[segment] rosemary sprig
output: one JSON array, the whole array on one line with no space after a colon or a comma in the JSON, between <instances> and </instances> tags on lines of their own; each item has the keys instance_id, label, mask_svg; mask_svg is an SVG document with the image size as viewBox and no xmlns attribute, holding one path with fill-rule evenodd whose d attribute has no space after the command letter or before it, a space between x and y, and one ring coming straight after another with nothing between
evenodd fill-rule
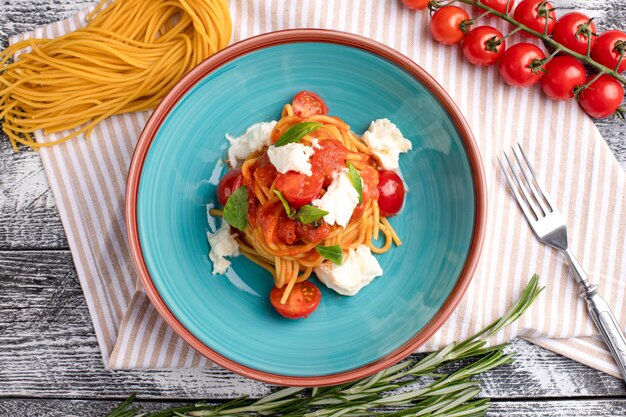
<instances>
[{"instance_id":1,"label":"rosemary sprig","mask_svg":"<svg viewBox=\"0 0 626 417\"><path fill-rule=\"evenodd\" d=\"M477 381L472 377L513 361L514 355L505 353L506 344L488 347L486 340L515 321L527 310L543 289L539 287L539 279L535 273L517 302L500 318L464 341L450 344L441 350L427 355L419 361L408 359L364 379L336 386L309 389L294 387L281 389L259 400L252 400L244 397L219 405L203 403L173 408L152 414L145 414L131 408L135 397L131 396L107 415L107 417L198 417L221 416L241 417L255 415L290 417L349 417L372 416L403 417L407 416L422 417L444 416L449 417L473 417L484 416L489 406L489 399L475 399L481 390ZM458 361L465 361L462 367L448 374L440 371L445 364L451 366ZM466 365L469 359L476 359Z\"/></svg>"}]
</instances>

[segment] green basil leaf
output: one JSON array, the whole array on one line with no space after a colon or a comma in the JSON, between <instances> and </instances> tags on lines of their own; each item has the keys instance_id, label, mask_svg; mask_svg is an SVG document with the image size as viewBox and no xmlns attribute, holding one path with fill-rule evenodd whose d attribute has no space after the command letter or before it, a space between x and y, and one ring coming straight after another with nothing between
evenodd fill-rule
<instances>
[{"instance_id":1,"label":"green basil leaf","mask_svg":"<svg viewBox=\"0 0 626 417\"><path fill-rule=\"evenodd\" d=\"M295 216L296 220L304 224L309 224L314 222L322 218L329 213L325 211L311 205L302 206Z\"/></svg>"},{"instance_id":2,"label":"green basil leaf","mask_svg":"<svg viewBox=\"0 0 626 417\"><path fill-rule=\"evenodd\" d=\"M233 192L227 201L223 211L223 219L229 224L235 228L243 231L248 225L248 221L247 217L248 211L248 189L246 186L242 186Z\"/></svg>"},{"instance_id":3,"label":"green basil leaf","mask_svg":"<svg viewBox=\"0 0 626 417\"><path fill-rule=\"evenodd\" d=\"M341 247L338 245L331 246L327 246L317 245L316 250L320 255L329 260L335 264L340 265L342 264L342 255L343 255Z\"/></svg>"},{"instance_id":4,"label":"green basil leaf","mask_svg":"<svg viewBox=\"0 0 626 417\"><path fill-rule=\"evenodd\" d=\"M280 191L273 189L274 192L278 197L282 203L289 218L292 218L295 214L290 207L289 204Z\"/></svg>"},{"instance_id":5,"label":"green basil leaf","mask_svg":"<svg viewBox=\"0 0 626 417\"><path fill-rule=\"evenodd\" d=\"M353 165L350 161L347 161L347 166L349 170L348 174L352 183L354 187L358 193L359 197L359 203L362 203L362 182L361 177L359 172Z\"/></svg>"},{"instance_id":6,"label":"green basil leaf","mask_svg":"<svg viewBox=\"0 0 626 417\"><path fill-rule=\"evenodd\" d=\"M320 128L322 124L315 122L303 122L294 125L289 128L278 140L273 146L279 147L291 143L298 142L305 136Z\"/></svg>"}]
</instances>

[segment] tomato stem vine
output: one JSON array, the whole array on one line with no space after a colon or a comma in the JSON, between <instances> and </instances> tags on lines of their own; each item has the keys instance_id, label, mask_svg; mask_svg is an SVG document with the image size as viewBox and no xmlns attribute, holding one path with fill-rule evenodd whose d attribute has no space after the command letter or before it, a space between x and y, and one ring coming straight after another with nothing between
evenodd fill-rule
<instances>
[{"instance_id":1,"label":"tomato stem vine","mask_svg":"<svg viewBox=\"0 0 626 417\"><path fill-rule=\"evenodd\" d=\"M513 0L507 0L507 2L505 8L505 13L508 17L509 16L509 12L511 7L511 1Z\"/></svg>"},{"instance_id":2,"label":"tomato stem vine","mask_svg":"<svg viewBox=\"0 0 626 417\"><path fill-rule=\"evenodd\" d=\"M542 65L544 65L551 61L557 54L561 52L561 50L560 48L556 48L548 57L540 61L542 61Z\"/></svg>"},{"instance_id":3,"label":"tomato stem vine","mask_svg":"<svg viewBox=\"0 0 626 417\"><path fill-rule=\"evenodd\" d=\"M465 20L459 25L460 28L463 33L468 33L470 30L471 26L473 26L477 21L490 14L490 13L486 11L480 15L476 17L471 19Z\"/></svg>"},{"instance_id":4,"label":"tomato stem vine","mask_svg":"<svg viewBox=\"0 0 626 417\"><path fill-rule=\"evenodd\" d=\"M544 35L548 35L549 24L551 19L556 20L555 18L550 16L550 13L556 10L556 8L550 8L550 10L547 6L548 2L547 0L543 0L538 6L537 11L539 17L544 17L545 21L544 28Z\"/></svg>"},{"instance_id":5,"label":"tomato stem vine","mask_svg":"<svg viewBox=\"0 0 626 417\"><path fill-rule=\"evenodd\" d=\"M597 62L587 55L578 53L566 47L549 36L543 33L536 31L517 21L508 14L510 13L502 13L484 4L479 0L455 0L459 2L477 7L483 10L506 21L520 30L535 36L540 39L546 44L560 51L576 58L598 71L599 74L609 74L626 86L626 77L622 76L614 69L609 68Z\"/></svg>"},{"instance_id":6,"label":"tomato stem vine","mask_svg":"<svg viewBox=\"0 0 626 417\"><path fill-rule=\"evenodd\" d=\"M522 30L522 29L518 27L510 31L510 32L503 36L503 39L506 39Z\"/></svg>"}]
</instances>

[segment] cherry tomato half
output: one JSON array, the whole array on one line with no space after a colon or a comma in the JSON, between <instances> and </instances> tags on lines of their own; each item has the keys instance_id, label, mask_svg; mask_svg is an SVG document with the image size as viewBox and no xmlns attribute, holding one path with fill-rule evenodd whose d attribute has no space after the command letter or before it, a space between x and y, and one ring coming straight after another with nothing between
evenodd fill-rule
<instances>
[{"instance_id":1,"label":"cherry tomato half","mask_svg":"<svg viewBox=\"0 0 626 417\"><path fill-rule=\"evenodd\" d=\"M294 96L292 104L294 114L302 118L306 118L315 115L324 115L328 113L328 110L323 100L315 93L307 91L302 91Z\"/></svg>"},{"instance_id":2,"label":"cherry tomato half","mask_svg":"<svg viewBox=\"0 0 626 417\"><path fill-rule=\"evenodd\" d=\"M494 64L500 57L506 48L506 43L501 32L495 28L488 26L480 26L471 30L465 37L463 41L463 52L468 61L473 64L479 66L486 66Z\"/></svg>"},{"instance_id":3,"label":"cherry tomato half","mask_svg":"<svg viewBox=\"0 0 626 417\"><path fill-rule=\"evenodd\" d=\"M603 74L586 89L582 91L578 97L578 101L581 108L590 116L596 118L603 118L614 114L624 98L624 90L620 82L608 74ZM589 79L595 77L595 75L590 75Z\"/></svg>"},{"instance_id":4,"label":"cherry tomato half","mask_svg":"<svg viewBox=\"0 0 626 417\"><path fill-rule=\"evenodd\" d=\"M274 287L270 293L270 302L277 312L286 318L295 319L306 317L312 313L318 306L321 300L321 292L315 285L308 281L295 284L285 304L281 304L280 302L287 286L286 284L281 288Z\"/></svg>"},{"instance_id":5,"label":"cherry tomato half","mask_svg":"<svg viewBox=\"0 0 626 417\"><path fill-rule=\"evenodd\" d=\"M594 23L590 21L589 17L582 13L576 12L572 12L564 15L556 22L552 34L552 38L572 50L581 54L587 54L588 41L592 50L596 42L595 27Z\"/></svg>"},{"instance_id":6,"label":"cherry tomato half","mask_svg":"<svg viewBox=\"0 0 626 417\"><path fill-rule=\"evenodd\" d=\"M466 34L461 30L460 25L463 21L468 20L469 16L465 10L459 7L449 5L441 8L434 13L430 22L430 30L434 39L440 43L447 45L455 44L461 41Z\"/></svg>"},{"instance_id":7,"label":"cherry tomato half","mask_svg":"<svg viewBox=\"0 0 626 417\"><path fill-rule=\"evenodd\" d=\"M545 55L539 47L529 43L518 43L506 50L501 57L499 64L499 73L506 83L512 86L519 87L527 87L538 82L544 73L538 67L533 70L532 66L536 62L545 58Z\"/></svg>"},{"instance_id":8,"label":"cherry tomato half","mask_svg":"<svg viewBox=\"0 0 626 417\"><path fill-rule=\"evenodd\" d=\"M541 79L541 83L542 89L547 96L555 100L568 100L574 97L573 89L585 83L586 77L586 72L582 64L576 59L570 56L557 56L547 63L544 68L546 72Z\"/></svg>"},{"instance_id":9,"label":"cherry tomato half","mask_svg":"<svg viewBox=\"0 0 626 417\"><path fill-rule=\"evenodd\" d=\"M228 199L233 192L242 186L243 181L243 177L240 169L236 169L226 173L221 179L218 185L217 190L217 194L219 203L224 207Z\"/></svg>"},{"instance_id":10,"label":"cherry tomato half","mask_svg":"<svg viewBox=\"0 0 626 417\"><path fill-rule=\"evenodd\" d=\"M516 0L481 0L482 4L491 8L501 13L505 13L508 3L508 12L510 13L513 9L514 4ZM478 14L481 14L485 12L485 10L475 6L475 9Z\"/></svg>"},{"instance_id":11,"label":"cherry tomato half","mask_svg":"<svg viewBox=\"0 0 626 417\"><path fill-rule=\"evenodd\" d=\"M428 5L430 0L402 0L402 3L409 8L415 10L421 10L425 9Z\"/></svg>"},{"instance_id":12,"label":"cherry tomato half","mask_svg":"<svg viewBox=\"0 0 626 417\"><path fill-rule=\"evenodd\" d=\"M405 188L402 180L396 172L388 170L381 170L379 173L379 181L377 187L379 192L378 203L380 212L383 216L388 217L395 215L400 211L403 205L405 193Z\"/></svg>"},{"instance_id":13,"label":"cherry tomato half","mask_svg":"<svg viewBox=\"0 0 626 417\"><path fill-rule=\"evenodd\" d=\"M282 193L285 198L293 207L298 208L309 203L317 197L321 191L324 179L323 173L313 167L311 177L301 173L293 171L289 171L283 174L279 173L276 178L275 183L275 187Z\"/></svg>"},{"instance_id":14,"label":"cherry tomato half","mask_svg":"<svg viewBox=\"0 0 626 417\"><path fill-rule=\"evenodd\" d=\"M626 71L626 33L618 30L612 30L605 32L598 37L596 43L591 52L592 59L612 69L615 69L620 58L620 50L624 51L625 55L622 60L617 71L619 73Z\"/></svg>"},{"instance_id":15,"label":"cherry tomato half","mask_svg":"<svg viewBox=\"0 0 626 417\"><path fill-rule=\"evenodd\" d=\"M514 12L514 19L539 33L547 32L549 36L552 32L556 23L556 16L552 4L543 0L524 0L518 4ZM525 32L521 33L527 36L533 36Z\"/></svg>"}]
</instances>

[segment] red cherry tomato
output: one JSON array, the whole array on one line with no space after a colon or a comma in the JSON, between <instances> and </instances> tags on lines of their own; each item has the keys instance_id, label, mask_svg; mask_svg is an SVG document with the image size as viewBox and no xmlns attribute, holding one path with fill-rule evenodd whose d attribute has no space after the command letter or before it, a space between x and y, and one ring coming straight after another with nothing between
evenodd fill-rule
<instances>
[{"instance_id":1,"label":"red cherry tomato","mask_svg":"<svg viewBox=\"0 0 626 417\"><path fill-rule=\"evenodd\" d=\"M501 13L505 13L508 3L508 12L510 13L513 9L514 4L516 0L481 0L482 4L491 8ZM485 12L485 10L475 6L475 9L478 14L481 14Z\"/></svg>"},{"instance_id":2,"label":"red cherry tomato","mask_svg":"<svg viewBox=\"0 0 626 417\"><path fill-rule=\"evenodd\" d=\"M449 5L451 6L445 6L436 11L433 15L430 22L430 30L432 35L435 40L443 44L448 45L455 44L461 41L465 35L459 26L462 22L469 19L467 12L459 7Z\"/></svg>"},{"instance_id":3,"label":"red cherry tomato","mask_svg":"<svg viewBox=\"0 0 626 417\"><path fill-rule=\"evenodd\" d=\"M585 14L577 12L572 12L564 15L556 22L552 34L552 38L572 50L581 54L586 54L589 40L591 49L593 49L596 41L595 26Z\"/></svg>"},{"instance_id":4,"label":"red cherry tomato","mask_svg":"<svg viewBox=\"0 0 626 417\"><path fill-rule=\"evenodd\" d=\"M546 21L547 23L547 33L549 36L552 32L556 23L556 16L552 4L543 0L524 0L518 4L514 12L514 19L539 33L544 33L546 30ZM531 35L522 31L521 33L530 37Z\"/></svg>"},{"instance_id":5,"label":"red cherry tomato","mask_svg":"<svg viewBox=\"0 0 626 417\"><path fill-rule=\"evenodd\" d=\"M570 56L556 56L551 61L546 64L544 68L546 72L541 79L541 85L544 92L547 96L555 100L569 100L574 96L573 89L585 83L586 77L586 72L582 64L576 59Z\"/></svg>"},{"instance_id":6,"label":"red cherry tomato","mask_svg":"<svg viewBox=\"0 0 626 417\"><path fill-rule=\"evenodd\" d=\"M279 173L276 178L275 182L275 186L283 195L288 202L293 206L297 208L309 203L318 196L322 188L324 176L320 170L312 169L312 176L307 176L298 172L293 171L289 171L283 174Z\"/></svg>"},{"instance_id":7,"label":"red cherry tomato","mask_svg":"<svg viewBox=\"0 0 626 417\"><path fill-rule=\"evenodd\" d=\"M624 98L624 90L620 82L608 74L603 74L586 89L581 92L578 97L578 101L581 108L589 115L596 118L603 118L614 114ZM589 78L595 77L595 75L591 75Z\"/></svg>"},{"instance_id":8,"label":"red cherry tomato","mask_svg":"<svg viewBox=\"0 0 626 417\"><path fill-rule=\"evenodd\" d=\"M321 300L321 292L315 285L308 281L295 284L285 304L281 304L280 302L287 286L286 284L281 288L274 287L270 293L270 302L277 312L286 318L295 319L306 317L312 313L318 306Z\"/></svg>"},{"instance_id":9,"label":"red cherry tomato","mask_svg":"<svg viewBox=\"0 0 626 417\"><path fill-rule=\"evenodd\" d=\"M501 57L499 64L499 72L501 76L509 85L517 87L526 87L538 83L543 74L538 67L533 70L531 66L540 60L544 59L545 55L539 47L529 43L518 43L506 50Z\"/></svg>"},{"instance_id":10,"label":"red cherry tomato","mask_svg":"<svg viewBox=\"0 0 626 417\"><path fill-rule=\"evenodd\" d=\"M388 217L395 215L401 210L404 201L405 191L404 185L402 180L394 171L386 170L381 170L379 173L379 182L377 187L379 192L378 203L380 212L383 216Z\"/></svg>"},{"instance_id":11,"label":"red cherry tomato","mask_svg":"<svg viewBox=\"0 0 626 417\"><path fill-rule=\"evenodd\" d=\"M626 71L626 33L618 30L611 30L606 32L605 32L598 37L595 45L591 53L592 59L612 69L615 69L620 58L620 51L624 51L624 55L617 71L619 73Z\"/></svg>"},{"instance_id":12,"label":"red cherry tomato","mask_svg":"<svg viewBox=\"0 0 626 417\"><path fill-rule=\"evenodd\" d=\"M237 189L242 186L243 181L243 177L240 169L236 169L226 173L222 178L219 183L217 189L217 194L219 203L224 207L226 203L231 194Z\"/></svg>"},{"instance_id":13,"label":"red cherry tomato","mask_svg":"<svg viewBox=\"0 0 626 417\"><path fill-rule=\"evenodd\" d=\"M315 115L324 115L328 113L328 110L323 100L315 93L307 91L302 91L294 96L292 104L294 114L302 118L306 118Z\"/></svg>"},{"instance_id":14,"label":"red cherry tomato","mask_svg":"<svg viewBox=\"0 0 626 417\"><path fill-rule=\"evenodd\" d=\"M500 57L506 48L506 43L501 32L494 28L489 26L480 26L471 30L465 37L463 41L463 53L470 63L480 66L486 66L494 64Z\"/></svg>"},{"instance_id":15,"label":"red cherry tomato","mask_svg":"<svg viewBox=\"0 0 626 417\"><path fill-rule=\"evenodd\" d=\"M402 0L402 3L409 8L415 10L421 10L425 9L428 5L430 0Z\"/></svg>"}]
</instances>

